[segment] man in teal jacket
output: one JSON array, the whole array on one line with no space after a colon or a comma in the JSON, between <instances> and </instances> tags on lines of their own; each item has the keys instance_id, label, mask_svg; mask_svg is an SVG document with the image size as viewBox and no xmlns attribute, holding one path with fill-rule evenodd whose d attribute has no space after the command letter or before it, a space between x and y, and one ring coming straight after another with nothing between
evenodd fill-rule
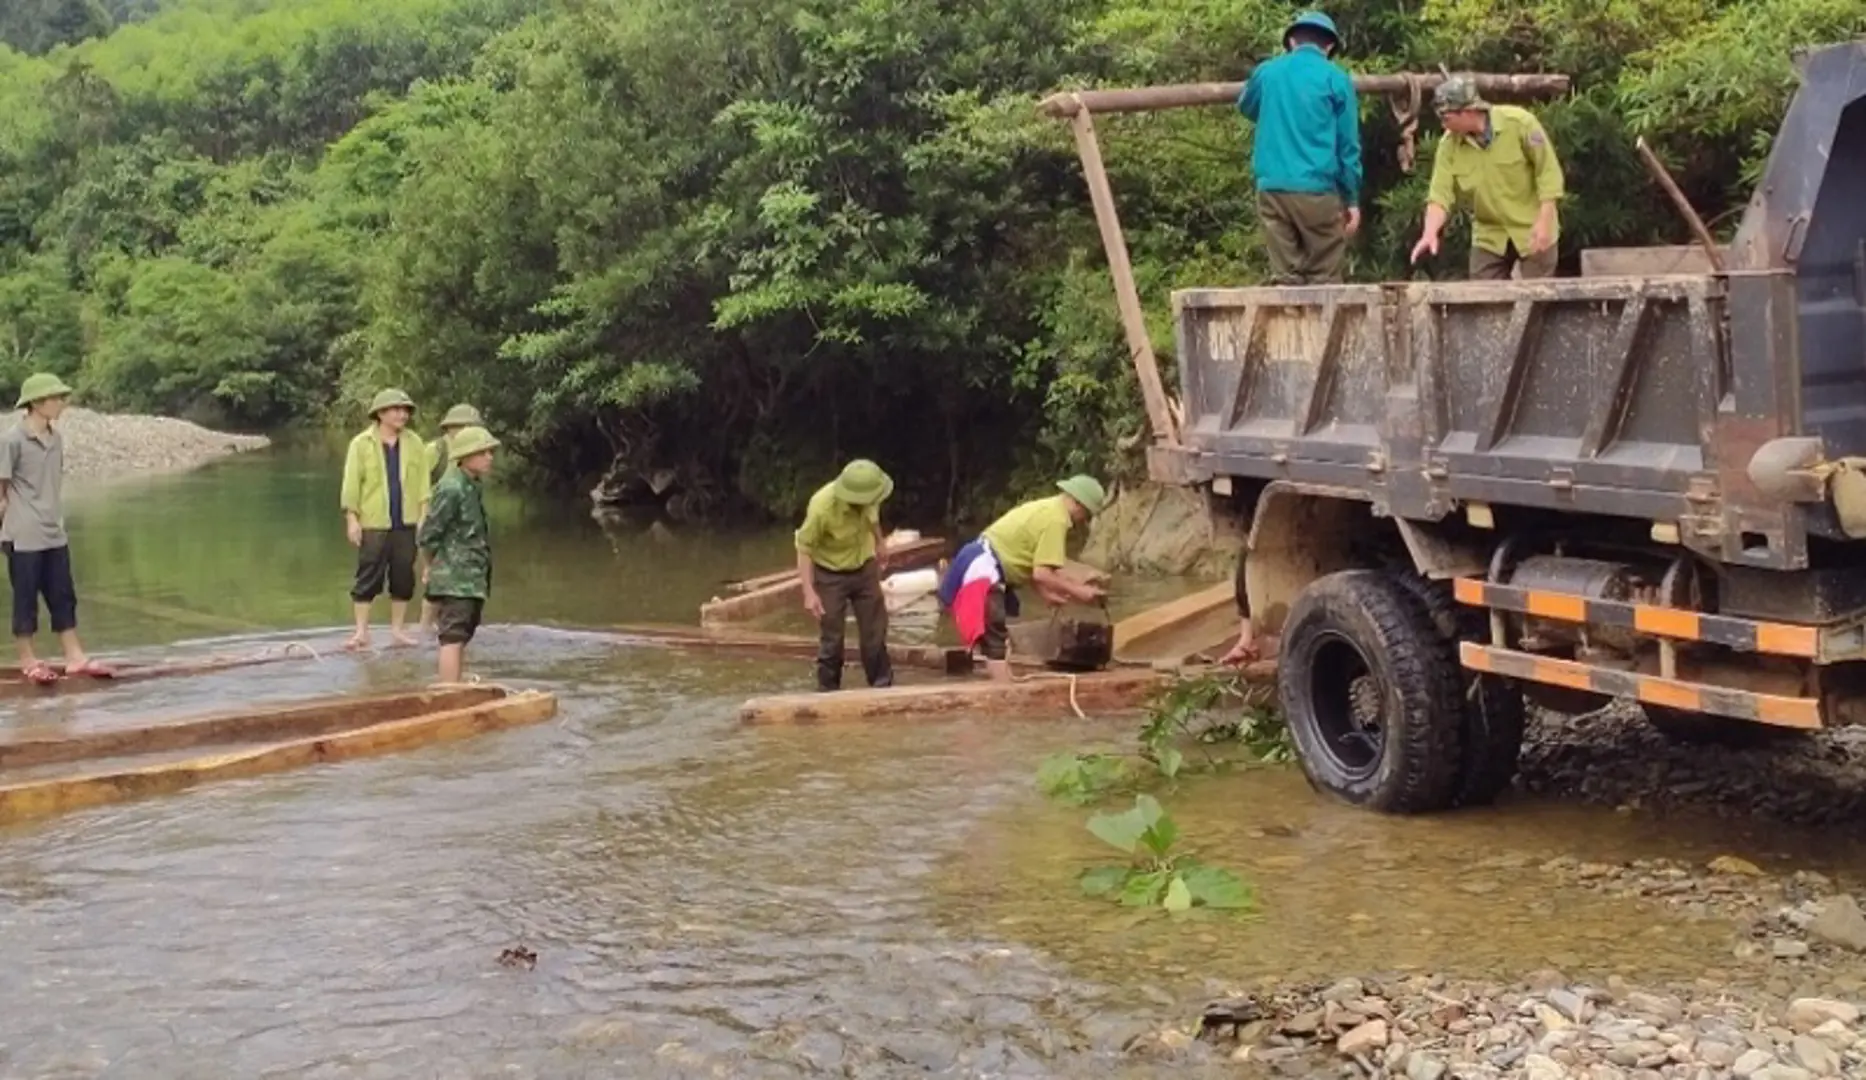
<instances>
[{"instance_id":1,"label":"man in teal jacket","mask_svg":"<svg viewBox=\"0 0 1866 1080\"><path fill-rule=\"evenodd\" d=\"M1258 193L1258 209L1275 281L1280 284L1339 283L1348 241L1359 229L1362 170L1358 104L1351 77L1329 59L1341 44L1335 25L1326 14L1311 11L1298 16L1284 32L1285 54L1255 67L1239 97L1238 110L1255 124L1252 162Z\"/></svg>"}]
</instances>

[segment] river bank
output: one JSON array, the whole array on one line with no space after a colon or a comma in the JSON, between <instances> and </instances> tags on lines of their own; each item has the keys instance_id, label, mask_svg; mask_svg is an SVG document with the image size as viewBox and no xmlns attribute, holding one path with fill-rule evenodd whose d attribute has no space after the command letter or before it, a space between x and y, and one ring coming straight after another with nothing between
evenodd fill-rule
<instances>
[{"instance_id":1,"label":"river bank","mask_svg":"<svg viewBox=\"0 0 1866 1080\"><path fill-rule=\"evenodd\" d=\"M230 455L261 449L271 444L265 436L222 433L176 418L129 414L106 414L72 406L63 413L58 427L65 440L66 478L80 482L111 481L138 474L184 471ZM16 411L0 419L0 433L20 422Z\"/></svg>"}]
</instances>

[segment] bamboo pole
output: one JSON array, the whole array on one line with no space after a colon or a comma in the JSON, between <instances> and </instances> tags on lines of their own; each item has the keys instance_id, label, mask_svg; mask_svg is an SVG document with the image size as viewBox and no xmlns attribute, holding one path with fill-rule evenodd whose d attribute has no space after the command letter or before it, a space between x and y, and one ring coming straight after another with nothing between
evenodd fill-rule
<instances>
[{"instance_id":1,"label":"bamboo pole","mask_svg":"<svg viewBox=\"0 0 1866 1080\"><path fill-rule=\"evenodd\" d=\"M1042 113L1055 119L1071 119L1083 111L1104 114L1154 111L1233 104L1243 89L1243 81L1064 92L1046 97L1038 106ZM1559 97L1570 90L1571 78L1564 74L1503 74L1479 73L1471 76L1481 96L1496 100L1533 100ZM1415 84L1422 93L1429 93L1446 79L1443 73L1402 73L1381 75L1353 74L1354 88L1361 94L1410 95Z\"/></svg>"}]
</instances>

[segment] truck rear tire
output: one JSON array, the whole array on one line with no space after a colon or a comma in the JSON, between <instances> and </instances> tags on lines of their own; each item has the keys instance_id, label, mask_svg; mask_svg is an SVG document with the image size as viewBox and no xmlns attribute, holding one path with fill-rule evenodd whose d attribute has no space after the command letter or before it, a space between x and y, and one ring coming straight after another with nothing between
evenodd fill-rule
<instances>
[{"instance_id":1,"label":"truck rear tire","mask_svg":"<svg viewBox=\"0 0 1866 1080\"><path fill-rule=\"evenodd\" d=\"M1688 745L1714 745L1737 748L1753 748L1775 744L1799 734L1796 730L1726 717L1702 714L1662 706L1640 703L1649 724L1671 741Z\"/></svg>"},{"instance_id":2,"label":"truck rear tire","mask_svg":"<svg viewBox=\"0 0 1866 1080\"><path fill-rule=\"evenodd\" d=\"M1463 715L1460 672L1426 607L1386 573L1358 570L1330 574L1311 583L1296 600L1285 623L1278 660L1278 696L1309 783L1352 804L1390 813L1420 813L1445 809L1453 803L1458 788Z\"/></svg>"},{"instance_id":3,"label":"truck rear tire","mask_svg":"<svg viewBox=\"0 0 1866 1080\"><path fill-rule=\"evenodd\" d=\"M1463 721L1460 736L1460 765L1454 806L1489 805L1510 788L1517 773L1526 726L1526 712L1522 690L1507 680L1491 675L1461 670ZM1458 657L1458 640L1481 635L1486 621L1483 610L1459 604L1445 585L1430 581L1409 569L1392 570L1393 579L1425 609L1441 636L1451 665L1463 669Z\"/></svg>"}]
</instances>

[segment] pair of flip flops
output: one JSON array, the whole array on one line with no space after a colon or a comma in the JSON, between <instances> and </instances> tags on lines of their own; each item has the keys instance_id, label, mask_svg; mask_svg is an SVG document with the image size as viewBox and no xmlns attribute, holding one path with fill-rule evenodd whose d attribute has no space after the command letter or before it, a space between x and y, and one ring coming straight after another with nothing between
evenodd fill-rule
<instances>
[{"instance_id":1,"label":"pair of flip flops","mask_svg":"<svg viewBox=\"0 0 1866 1080\"><path fill-rule=\"evenodd\" d=\"M115 676L114 669L94 661L89 661L76 668L68 668L62 674L48 663L39 662L23 670L23 675L28 681L38 686L50 686L56 684L61 678L82 676L97 679L109 679Z\"/></svg>"}]
</instances>

